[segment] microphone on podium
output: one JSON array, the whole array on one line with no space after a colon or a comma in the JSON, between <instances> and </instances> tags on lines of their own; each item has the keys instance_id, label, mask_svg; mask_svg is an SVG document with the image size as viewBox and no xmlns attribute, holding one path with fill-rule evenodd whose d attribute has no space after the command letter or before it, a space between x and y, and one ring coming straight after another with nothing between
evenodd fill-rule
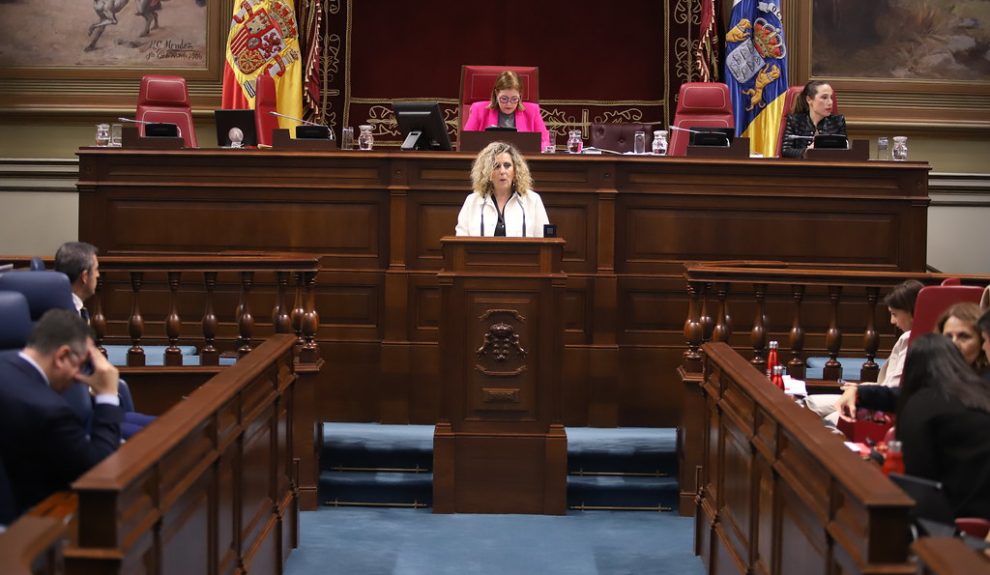
<instances>
[{"instance_id":1,"label":"microphone on podium","mask_svg":"<svg viewBox=\"0 0 990 575\"><path fill-rule=\"evenodd\" d=\"M315 126L322 127L326 127L325 125L309 121L291 116L274 111L269 111L270 115L291 120L305 125Z\"/></svg>"},{"instance_id":2,"label":"microphone on podium","mask_svg":"<svg viewBox=\"0 0 990 575\"><path fill-rule=\"evenodd\" d=\"M682 131L694 134L704 133L704 132L697 130L689 128L685 128L677 126L672 125L668 127L671 130Z\"/></svg>"}]
</instances>

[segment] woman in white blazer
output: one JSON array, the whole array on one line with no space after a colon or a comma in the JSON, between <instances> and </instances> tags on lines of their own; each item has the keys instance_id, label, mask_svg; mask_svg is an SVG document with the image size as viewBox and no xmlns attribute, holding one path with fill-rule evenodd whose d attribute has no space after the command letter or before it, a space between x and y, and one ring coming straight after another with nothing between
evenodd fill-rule
<instances>
[{"instance_id":1,"label":"woman in white blazer","mask_svg":"<svg viewBox=\"0 0 990 575\"><path fill-rule=\"evenodd\" d=\"M532 181L529 169L523 157L512 145L502 142L493 142L482 150L474 162L471 173L473 191L466 199L460 211L456 228L456 236L543 237L544 225L550 222L540 196L531 189Z\"/></svg>"}]
</instances>

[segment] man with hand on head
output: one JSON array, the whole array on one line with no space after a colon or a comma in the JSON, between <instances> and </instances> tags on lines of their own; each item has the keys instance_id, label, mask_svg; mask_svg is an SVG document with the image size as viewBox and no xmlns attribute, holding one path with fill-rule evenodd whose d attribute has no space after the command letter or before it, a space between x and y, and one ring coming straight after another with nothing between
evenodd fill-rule
<instances>
[{"instance_id":1,"label":"man with hand on head","mask_svg":"<svg viewBox=\"0 0 990 575\"><path fill-rule=\"evenodd\" d=\"M108 362L94 345L89 327L78 315L66 310L53 309L44 314L33 330L24 350L0 352L0 457L6 470L15 502L15 518L53 493L68 488L70 483L117 449L121 439L120 423L122 418L118 395L118 370ZM92 388L95 398L93 421L89 433L61 394L75 381L80 381Z\"/></svg>"}]
</instances>

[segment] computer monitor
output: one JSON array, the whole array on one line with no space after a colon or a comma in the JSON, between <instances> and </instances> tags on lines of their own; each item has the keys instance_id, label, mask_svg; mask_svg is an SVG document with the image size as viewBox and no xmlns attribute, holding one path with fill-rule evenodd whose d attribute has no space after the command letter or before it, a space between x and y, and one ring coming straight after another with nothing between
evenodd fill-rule
<instances>
[{"instance_id":1,"label":"computer monitor","mask_svg":"<svg viewBox=\"0 0 990 575\"><path fill-rule=\"evenodd\" d=\"M243 135L241 142L242 146L257 146L257 135L254 109L221 109L214 111L216 128L217 146L222 147L231 147L230 131L234 128L240 129Z\"/></svg>"},{"instance_id":2,"label":"computer monitor","mask_svg":"<svg viewBox=\"0 0 990 575\"><path fill-rule=\"evenodd\" d=\"M814 149L849 149L849 144L848 140L845 135L837 134L822 134L814 136Z\"/></svg>"},{"instance_id":3,"label":"computer monitor","mask_svg":"<svg viewBox=\"0 0 990 575\"><path fill-rule=\"evenodd\" d=\"M448 151L452 149L444 120L438 103L432 102L394 102L393 108L400 132L404 138L401 150L429 150Z\"/></svg>"},{"instance_id":4,"label":"computer monitor","mask_svg":"<svg viewBox=\"0 0 990 575\"><path fill-rule=\"evenodd\" d=\"M735 134L734 128L700 127L691 127L690 131L689 145L694 146L704 146L729 147L734 138Z\"/></svg>"}]
</instances>

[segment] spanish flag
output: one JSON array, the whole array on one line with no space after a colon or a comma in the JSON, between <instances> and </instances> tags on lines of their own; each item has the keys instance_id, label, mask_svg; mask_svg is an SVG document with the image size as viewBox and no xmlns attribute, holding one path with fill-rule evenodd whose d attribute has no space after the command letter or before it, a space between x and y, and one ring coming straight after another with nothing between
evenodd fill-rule
<instances>
[{"instance_id":1,"label":"spanish flag","mask_svg":"<svg viewBox=\"0 0 990 575\"><path fill-rule=\"evenodd\" d=\"M780 0L734 0L729 30L726 35L725 78L733 103L737 135L749 137L751 153L759 153L766 157L775 156L779 124L788 87L787 70L787 55L781 18Z\"/></svg>"},{"instance_id":2,"label":"spanish flag","mask_svg":"<svg viewBox=\"0 0 990 575\"><path fill-rule=\"evenodd\" d=\"M223 109L239 109L254 108L257 80L261 74L269 74L275 81L277 100L276 108L279 113L296 118L301 118L303 113L302 96L302 67L298 28L292 0L236 0L227 41L226 58L223 81L222 104ZM280 128L291 128L296 123L279 117Z\"/></svg>"}]
</instances>

